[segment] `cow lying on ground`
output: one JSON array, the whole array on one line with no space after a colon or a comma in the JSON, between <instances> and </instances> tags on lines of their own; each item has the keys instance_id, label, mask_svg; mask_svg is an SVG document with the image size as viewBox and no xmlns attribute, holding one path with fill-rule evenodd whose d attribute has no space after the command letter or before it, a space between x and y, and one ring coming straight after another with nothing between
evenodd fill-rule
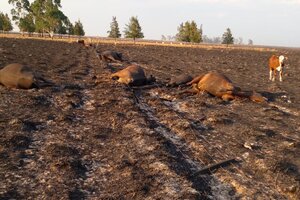
<instances>
[{"instance_id":1,"label":"cow lying on ground","mask_svg":"<svg viewBox=\"0 0 300 200\"><path fill-rule=\"evenodd\" d=\"M276 71L280 72L279 73L279 80L282 81L282 77L284 64L285 57L282 55L279 56L273 55L269 58L269 78L270 80L275 81Z\"/></svg>"},{"instance_id":2,"label":"cow lying on ground","mask_svg":"<svg viewBox=\"0 0 300 200\"><path fill-rule=\"evenodd\" d=\"M258 102L265 102L266 100L264 97L257 93L252 91L250 92L241 91L240 87L235 86L229 78L224 75L217 72L210 72L196 77L191 81L186 84L188 85L192 85L192 89L187 92L198 93L204 91L214 96L221 98L226 101L232 100L236 98L237 97L248 98L253 101Z\"/></svg>"},{"instance_id":3,"label":"cow lying on ground","mask_svg":"<svg viewBox=\"0 0 300 200\"><path fill-rule=\"evenodd\" d=\"M117 52L108 50L106 51L101 52L97 52L99 56L99 57L102 61L109 62L121 62L123 61L122 57L122 53Z\"/></svg>"},{"instance_id":4,"label":"cow lying on ground","mask_svg":"<svg viewBox=\"0 0 300 200\"><path fill-rule=\"evenodd\" d=\"M123 83L127 85L134 86L139 86L147 84L155 81L155 78L151 76L148 79L146 76L144 71L142 67L138 66L139 65L132 64L124 69L117 72L111 75L111 77L113 80L117 80L118 82Z\"/></svg>"},{"instance_id":5,"label":"cow lying on ground","mask_svg":"<svg viewBox=\"0 0 300 200\"><path fill-rule=\"evenodd\" d=\"M35 73L28 67L21 64L15 63L6 66L2 69L0 71L0 84L1 84L9 88L28 89L34 87L52 86L55 84L43 78L42 76Z\"/></svg>"}]
</instances>

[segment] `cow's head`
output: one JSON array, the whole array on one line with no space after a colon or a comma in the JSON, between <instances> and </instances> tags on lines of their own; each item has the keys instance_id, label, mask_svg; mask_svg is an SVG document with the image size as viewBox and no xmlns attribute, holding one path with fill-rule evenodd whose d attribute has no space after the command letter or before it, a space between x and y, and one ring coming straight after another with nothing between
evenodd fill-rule
<instances>
[{"instance_id":1,"label":"cow's head","mask_svg":"<svg viewBox=\"0 0 300 200\"><path fill-rule=\"evenodd\" d=\"M282 54L281 56L280 54L279 59L280 64L282 64L284 62L285 58Z\"/></svg>"}]
</instances>

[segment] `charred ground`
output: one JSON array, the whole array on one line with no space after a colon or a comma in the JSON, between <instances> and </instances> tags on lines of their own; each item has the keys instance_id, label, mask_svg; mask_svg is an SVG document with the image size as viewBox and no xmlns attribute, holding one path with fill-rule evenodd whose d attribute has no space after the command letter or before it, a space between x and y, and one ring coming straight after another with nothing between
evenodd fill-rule
<instances>
[{"instance_id":1,"label":"charred ground","mask_svg":"<svg viewBox=\"0 0 300 200\"><path fill-rule=\"evenodd\" d=\"M263 51L229 49L197 48L99 44L99 50L115 50L122 53L126 59L141 65L148 75L153 74L159 82L164 82L173 76L183 73L195 75L212 70L223 72L237 85L244 89L258 91L270 100L265 104L257 104L248 100L240 99L227 103L205 94L196 96L179 94L180 88L154 87L146 90L128 88L115 82L109 78L111 73L125 66L103 65L96 56L94 49L81 46L75 43L37 40L0 38L0 67L16 62L26 64L56 83L56 86L29 90L17 90L0 87L0 199L143 199L217 199L222 197L226 199L297 199L300 195L299 187L300 183L300 122L299 118L300 102L300 49L278 49L276 53L283 53L289 57L282 82L270 82L268 78L267 59L275 52ZM200 168L232 158L238 158L239 162L222 167L210 174L194 175Z\"/></svg>"}]
</instances>

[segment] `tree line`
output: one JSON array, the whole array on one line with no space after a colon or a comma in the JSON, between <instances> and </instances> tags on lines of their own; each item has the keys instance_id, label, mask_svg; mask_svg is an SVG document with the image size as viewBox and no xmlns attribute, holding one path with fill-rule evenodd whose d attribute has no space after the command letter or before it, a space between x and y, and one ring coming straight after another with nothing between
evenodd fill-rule
<instances>
[{"instance_id":1,"label":"tree line","mask_svg":"<svg viewBox=\"0 0 300 200\"><path fill-rule=\"evenodd\" d=\"M76 21L73 25L69 19L61 10L61 0L35 0L31 2L28 0L8 0L8 3L14 7L11 11L12 19L18 27L21 32L35 32L43 34L49 34L52 38L54 34L64 34L84 36L85 32L82 24L80 20ZM202 23L198 29L198 26L194 19L180 24L177 29L178 33L174 36L167 36L169 37L162 36L162 40L173 40L185 42L200 43L200 42L211 43L234 44L232 43L242 44L242 38L236 39L233 36L230 28L227 28L225 32L223 33L222 38L218 37L214 38L208 38L205 34L203 36ZM137 17L131 17L128 24L126 24L123 32L125 38L133 38L133 40L140 38L145 38ZM122 37L116 17L113 16L109 31L107 31L108 37L116 39ZM13 28L11 21L7 14L0 12L0 31L11 31ZM253 40L249 40L247 44L253 44Z\"/></svg>"},{"instance_id":2,"label":"tree line","mask_svg":"<svg viewBox=\"0 0 300 200\"><path fill-rule=\"evenodd\" d=\"M243 44L243 39L241 38L235 39L230 29L231 28L227 28L225 32L223 33L222 38L218 37L211 39L204 35L203 36L202 23L199 28L195 21L192 20L191 22L187 21L185 23L181 23L177 29L178 33L174 36L164 36L163 34L161 40L165 41L166 40L173 40L185 42L200 43L200 42L211 43L220 43L229 45L230 44ZM127 23L124 33L124 38L143 38L144 36L141 31L141 27L139 24L137 17L131 17L128 25ZM108 32L108 37L115 38L120 38L121 36L118 23L115 16L114 16L110 25L110 29ZM250 38L248 41L248 45L253 45L253 42Z\"/></svg>"},{"instance_id":3,"label":"tree line","mask_svg":"<svg viewBox=\"0 0 300 200\"><path fill-rule=\"evenodd\" d=\"M31 2L28 0L8 0L8 3L14 7L11 11L12 19L21 32L28 32L30 33L35 32L43 34L49 34L52 38L55 33L56 34L84 35L85 34L82 23L78 19L74 24L70 22L69 18L61 11L61 0L35 0ZM11 23L10 19L1 17L0 21L5 21L6 24ZM4 31L8 31L12 30L12 26L10 30L0 29Z\"/></svg>"}]
</instances>

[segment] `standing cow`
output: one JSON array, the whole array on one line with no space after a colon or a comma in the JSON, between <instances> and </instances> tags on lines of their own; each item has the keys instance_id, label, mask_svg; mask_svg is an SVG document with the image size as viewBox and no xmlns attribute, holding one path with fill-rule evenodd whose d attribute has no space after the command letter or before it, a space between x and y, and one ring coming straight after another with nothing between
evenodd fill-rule
<instances>
[{"instance_id":1,"label":"standing cow","mask_svg":"<svg viewBox=\"0 0 300 200\"><path fill-rule=\"evenodd\" d=\"M280 72L279 73L279 80L282 81L282 77L284 64L284 60L287 59L282 55L279 56L273 55L269 58L269 76L270 74L269 78L270 80L275 81L276 71Z\"/></svg>"}]
</instances>

